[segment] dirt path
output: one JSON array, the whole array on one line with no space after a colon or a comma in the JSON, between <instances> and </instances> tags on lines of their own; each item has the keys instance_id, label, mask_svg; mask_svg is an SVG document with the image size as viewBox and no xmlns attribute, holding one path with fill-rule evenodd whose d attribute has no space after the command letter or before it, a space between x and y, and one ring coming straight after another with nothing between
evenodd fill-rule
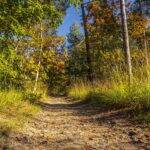
<instances>
[{"instance_id":1,"label":"dirt path","mask_svg":"<svg viewBox=\"0 0 150 150\"><path fill-rule=\"evenodd\" d=\"M73 104L68 100L64 98L53 98L48 102L39 104L43 107L43 111L27 124L24 130L20 133L16 134L12 134L7 141L8 146L3 149L18 150L150 150L150 132L141 126L131 124L125 117L123 114L117 111L112 111L110 112L102 110L99 108L91 108L90 106L83 104Z\"/></svg>"}]
</instances>

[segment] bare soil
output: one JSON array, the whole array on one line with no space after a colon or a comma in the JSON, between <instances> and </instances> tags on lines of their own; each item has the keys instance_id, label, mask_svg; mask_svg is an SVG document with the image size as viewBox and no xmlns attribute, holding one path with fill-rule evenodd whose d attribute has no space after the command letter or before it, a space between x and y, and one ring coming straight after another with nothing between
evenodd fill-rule
<instances>
[{"instance_id":1,"label":"bare soil","mask_svg":"<svg viewBox=\"0 0 150 150\"><path fill-rule=\"evenodd\" d=\"M47 103L39 102L42 108L42 111L25 125L25 127L22 132L17 133L13 133L9 135L9 136L0 149L17 150L150 150L150 131L148 126L136 124L130 121L127 116L120 110L111 111L103 109L99 107L92 107L88 104L76 103L66 98L51 98Z\"/></svg>"}]
</instances>

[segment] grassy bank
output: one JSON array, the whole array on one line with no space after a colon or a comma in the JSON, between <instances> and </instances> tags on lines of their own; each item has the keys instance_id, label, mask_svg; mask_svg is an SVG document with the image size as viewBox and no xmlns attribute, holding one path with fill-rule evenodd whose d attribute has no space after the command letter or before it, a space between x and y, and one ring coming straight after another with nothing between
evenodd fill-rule
<instances>
[{"instance_id":1,"label":"grassy bank","mask_svg":"<svg viewBox=\"0 0 150 150\"><path fill-rule=\"evenodd\" d=\"M23 92L15 91L17 90L13 90L9 91L1 91L0 94L0 138L7 134L11 131L13 131L20 130L24 123L34 115L40 110L40 108L32 103L30 102L32 101L27 100L25 95Z\"/></svg>"},{"instance_id":2,"label":"grassy bank","mask_svg":"<svg viewBox=\"0 0 150 150\"><path fill-rule=\"evenodd\" d=\"M128 108L134 114L135 114L137 120L141 121L150 122L150 85L146 83L133 83L131 87L129 89L129 86L125 83L119 83L103 84L89 85L91 84L79 83L81 84L76 84L73 86L72 87L69 92L69 96L75 99L76 99L89 102L92 105L94 105L111 109L115 109Z\"/></svg>"}]
</instances>

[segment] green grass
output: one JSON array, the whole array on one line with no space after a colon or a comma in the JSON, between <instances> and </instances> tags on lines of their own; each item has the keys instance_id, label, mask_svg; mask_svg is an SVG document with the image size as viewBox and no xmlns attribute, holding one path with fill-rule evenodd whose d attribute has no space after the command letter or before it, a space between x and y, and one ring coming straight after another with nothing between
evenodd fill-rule
<instances>
[{"instance_id":1,"label":"green grass","mask_svg":"<svg viewBox=\"0 0 150 150\"><path fill-rule=\"evenodd\" d=\"M77 84L73 85L69 91L69 96L77 100L84 100L88 94L91 90L91 88L92 88L90 84L86 84L86 85L82 82L79 84Z\"/></svg>"},{"instance_id":2,"label":"green grass","mask_svg":"<svg viewBox=\"0 0 150 150\"><path fill-rule=\"evenodd\" d=\"M100 106L101 107L105 107L111 109L115 109L128 108L134 112L135 112L137 121L139 115L139 120L147 122L150 122L150 85L147 83L142 83L134 82L130 88L129 87L126 83L112 83L108 85L103 84L96 84L95 86L88 84L80 83L82 84L77 84L73 86L72 87L69 92L69 96L75 99L76 99L89 102L92 105Z\"/></svg>"},{"instance_id":3,"label":"green grass","mask_svg":"<svg viewBox=\"0 0 150 150\"><path fill-rule=\"evenodd\" d=\"M24 93L18 91L12 90L10 91L1 91L0 94L0 137L11 131L15 131L20 130L22 126L23 126L25 122L38 112L40 109L39 107L31 103L27 100L24 100Z\"/></svg>"}]
</instances>

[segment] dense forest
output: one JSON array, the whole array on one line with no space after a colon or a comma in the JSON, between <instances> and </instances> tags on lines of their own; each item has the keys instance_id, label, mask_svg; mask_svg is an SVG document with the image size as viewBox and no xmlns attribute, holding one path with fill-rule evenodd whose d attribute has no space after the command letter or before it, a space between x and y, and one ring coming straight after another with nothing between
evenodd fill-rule
<instances>
[{"instance_id":1,"label":"dense forest","mask_svg":"<svg viewBox=\"0 0 150 150\"><path fill-rule=\"evenodd\" d=\"M150 0L96 0L92 1L70 0L0 0L0 148L4 149L8 149L6 140L10 133L15 133L20 131L25 124L35 116L43 111L43 105L47 102L55 97L55 100L67 98L74 104L78 103L88 104L94 111L95 108L110 110L108 111L120 110L124 112L125 116L129 117L131 122L139 123L148 127L150 122L150 28ZM74 21L66 37L58 35L58 28L62 23L69 7L75 7L81 17L81 24ZM110 150L114 148L106 147ZM51 149L57 149L55 146ZM44 146L38 149L44 149ZM150 142L150 136L148 138ZM24 149L25 147L19 148Z\"/></svg>"}]
</instances>

